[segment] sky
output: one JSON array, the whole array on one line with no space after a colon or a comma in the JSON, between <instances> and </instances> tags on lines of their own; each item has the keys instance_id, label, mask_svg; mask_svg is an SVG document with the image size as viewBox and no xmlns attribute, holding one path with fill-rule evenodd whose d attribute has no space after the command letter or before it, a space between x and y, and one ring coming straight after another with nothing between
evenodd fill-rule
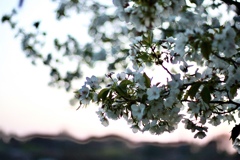
<instances>
[{"instance_id":1,"label":"sky","mask_svg":"<svg viewBox=\"0 0 240 160\"><path fill-rule=\"evenodd\" d=\"M85 139L94 136L103 136L111 134L119 135L136 142L146 141L155 142L167 142L190 141L193 143L205 143L214 136L224 133L228 134L231 130L232 125L224 124L218 127L209 128L208 135L204 140L193 139L194 134L189 131L185 130L183 126L179 126L178 130L170 134L168 133L157 136L149 133L140 133L134 134L130 128L124 120L110 121L110 125L107 127L102 126L96 114L97 106L92 105L86 108L77 109L69 104L69 100L75 95L71 92L67 93L64 89L49 87L48 83L50 79L49 74L49 69L40 64L34 67L21 50L20 41L19 39L14 38L14 34L7 24L0 24L0 108L0 131L6 134L15 134L22 136L36 133L41 134L56 134L64 131L76 138L81 139ZM36 20L44 18L43 28L47 28L51 36L57 35L61 37L64 33L68 33L67 26L61 25L54 21L54 17L53 10L56 6L48 0L40 1L31 1L25 0L23 7L18 9L19 15L18 21L27 28ZM73 33L80 34L84 40L88 40L84 19L89 18L83 16L79 24L73 24L71 29ZM19 0L9 0L7 1L0 1L0 16L11 11L13 7L17 7ZM82 85L83 81L79 79L79 89Z\"/></svg>"}]
</instances>

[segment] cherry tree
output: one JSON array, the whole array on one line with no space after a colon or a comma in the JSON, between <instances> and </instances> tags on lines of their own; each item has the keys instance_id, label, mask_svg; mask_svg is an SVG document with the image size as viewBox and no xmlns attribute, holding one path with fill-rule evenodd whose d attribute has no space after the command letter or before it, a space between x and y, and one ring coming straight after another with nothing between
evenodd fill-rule
<instances>
[{"instance_id":1,"label":"cherry tree","mask_svg":"<svg viewBox=\"0 0 240 160\"><path fill-rule=\"evenodd\" d=\"M51 63L54 57L50 54L45 57L34 48L39 43L29 44L31 39L36 39L40 36L46 36L43 31L42 35L25 32L18 27L18 33L22 38L23 49L32 60L41 59L45 65L51 68L52 84L58 84L63 82L67 90L71 90L73 78L81 78L81 63L91 66L99 61L106 61L109 72L100 77L93 75L87 77L85 83L75 92L75 96L79 101L81 108L95 102L99 107L97 114L104 127L109 125L109 119L116 120L122 118L126 120L134 132L149 132L156 135L176 130L180 122L184 124L186 129L194 132L194 138L204 138L208 132L207 124L217 126L225 122L234 124L240 116L240 101L238 96L240 84L240 38L239 34L240 26L240 2L232 0L174 0L170 1L164 0L112 0L113 4L101 4L97 1L81 2L77 0L61 2L56 13L58 19L64 18L70 9L74 9L78 12L93 12L91 22L89 26L89 34L94 38L93 42L80 46L76 39L69 35L66 42L62 43L55 39L54 44L57 50L67 57L75 56L78 60L77 68L74 72L67 71L65 77L59 73L58 69ZM240 152L240 139L237 138L240 132L239 124L233 128L231 137L235 148ZM2 21L7 22L16 29L16 25L12 20L15 13L3 16ZM149 76L148 71L155 67L155 76ZM167 74L164 80L161 76L163 71ZM37 22L33 25L38 28L39 23Z\"/></svg>"}]
</instances>

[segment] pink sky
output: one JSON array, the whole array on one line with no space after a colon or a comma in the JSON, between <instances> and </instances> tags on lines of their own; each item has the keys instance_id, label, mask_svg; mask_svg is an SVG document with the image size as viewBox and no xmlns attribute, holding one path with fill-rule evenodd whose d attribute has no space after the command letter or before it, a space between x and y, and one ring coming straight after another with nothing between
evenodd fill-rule
<instances>
[{"instance_id":1,"label":"pink sky","mask_svg":"<svg viewBox=\"0 0 240 160\"><path fill-rule=\"evenodd\" d=\"M36 67L32 66L30 60L25 57L21 50L19 40L14 39L14 35L7 24L1 25L0 26L0 82L0 130L7 134L11 133L15 133L22 136L32 133L57 133L62 131L66 131L74 136L74 137L83 139L92 136L101 136L113 133L135 141L150 141L155 142L184 141L182 140L192 141L197 143L201 142L205 142L214 136L223 133L229 133L233 125L224 124L218 127L209 128L208 137L203 140L199 140L193 139L194 134L180 126L178 130L171 134L164 134L159 136L155 136L148 133L140 133L134 134L124 120L114 121L110 121L109 127L103 127L95 113L97 106L89 106L88 108L84 108L77 110L69 104L69 99L73 97L73 93L66 93L64 89L60 89L48 87L49 77L49 70L39 63ZM46 22L52 23L54 16L51 12L53 7L49 1L29 1L27 0L20 12L20 22L24 25L29 26L36 17L40 18L43 17L47 18ZM0 1L0 15L11 11L12 7L17 6L18 0L9 0L8 2ZM62 31L61 27L64 28L66 26L60 26L57 30L53 27L58 25L58 23L53 23L50 29L52 36L62 32L67 34L67 30ZM39 11L44 8L44 14L39 16ZM79 26L76 26L76 34L80 30ZM79 88L83 83L79 79ZM81 32L81 36L87 33ZM44 27L48 27L46 23Z\"/></svg>"}]
</instances>

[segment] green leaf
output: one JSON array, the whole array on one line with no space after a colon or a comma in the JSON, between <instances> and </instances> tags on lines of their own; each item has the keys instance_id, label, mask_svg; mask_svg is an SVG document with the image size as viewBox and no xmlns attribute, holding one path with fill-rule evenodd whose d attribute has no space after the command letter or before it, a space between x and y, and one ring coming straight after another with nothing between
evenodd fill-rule
<instances>
[{"instance_id":1,"label":"green leaf","mask_svg":"<svg viewBox=\"0 0 240 160\"><path fill-rule=\"evenodd\" d=\"M127 86L133 83L134 82L132 82L129 80L125 80L121 81L121 82L118 86L114 87L114 90L122 97L126 97L127 93Z\"/></svg>"},{"instance_id":2,"label":"green leaf","mask_svg":"<svg viewBox=\"0 0 240 160\"><path fill-rule=\"evenodd\" d=\"M119 96L120 94L120 96L125 98L127 96L127 92L126 88L124 88L119 85L114 88L115 90L118 94Z\"/></svg>"},{"instance_id":3,"label":"green leaf","mask_svg":"<svg viewBox=\"0 0 240 160\"><path fill-rule=\"evenodd\" d=\"M125 79L127 80L122 80L120 84L118 85L121 86L122 89L125 90L127 89L127 86L133 84L133 82L130 82L132 81Z\"/></svg>"},{"instance_id":4,"label":"green leaf","mask_svg":"<svg viewBox=\"0 0 240 160\"><path fill-rule=\"evenodd\" d=\"M148 32L148 44L151 45L153 40L153 33L150 29Z\"/></svg>"},{"instance_id":5,"label":"green leaf","mask_svg":"<svg viewBox=\"0 0 240 160\"><path fill-rule=\"evenodd\" d=\"M205 85L200 94L204 102L208 104L210 102L211 98L209 87L208 85Z\"/></svg>"},{"instance_id":6,"label":"green leaf","mask_svg":"<svg viewBox=\"0 0 240 160\"><path fill-rule=\"evenodd\" d=\"M109 88L105 88L101 90L98 95L98 101L102 100L104 102L108 94L110 89Z\"/></svg>"},{"instance_id":7,"label":"green leaf","mask_svg":"<svg viewBox=\"0 0 240 160\"><path fill-rule=\"evenodd\" d=\"M141 101L143 102L141 103L145 103L147 99L148 95L147 97L147 94L144 94L142 97Z\"/></svg>"},{"instance_id":8,"label":"green leaf","mask_svg":"<svg viewBox=\"0 0 240 160\"><path fill-rule=\"evenodd\" d=\"M194 83L188 91L188 97L189 95L191 99L193 99L198 91L198 90L201 85L201 83Z\"/></svg>"},{"instance_id":9,"label":"green leaf","mask_svg":"<svg viewBox=\"0 0 240 160\"><path fill-rule=\"evenodd\" d=\"M142 60L144 61L142 62L151 62L151 60L148 54L144 52L140 52L142 53L137 57L140 58Z\"/></svg>"},{"instance_id":10,"label":"green leaf","mask_svg":"<svg viewBox=\"0 0 240 160\"><path fill-rule=\"evenodd\" d=\"M145 72L144 71L143 76L145 80L145 86L148 88L150 88L151 84L151 79L147 76Z\"/></svg>"},{"instance_id":11,"label":"green leaf","mask_svg":"<svg viewBox=\"0 0 240 160\"><path fill-rule=\"evenodd\" d=\"M162 29L163 35L166 37L170 37L174 35L174 28L172 28L171 26L167 29Z\"/></svg>"},{"instance_id":12,"label":"green leaf","mask_svg":"<svg viewBox=\"0 0 240 160\"><path fill-rule=\"evenodd\" d=\"M212 49L211 42L209 41L203 41L200 45L201 50L202 54L205 59L209 60L209 56L212 51Z\"/></svg>"}]
</instances>

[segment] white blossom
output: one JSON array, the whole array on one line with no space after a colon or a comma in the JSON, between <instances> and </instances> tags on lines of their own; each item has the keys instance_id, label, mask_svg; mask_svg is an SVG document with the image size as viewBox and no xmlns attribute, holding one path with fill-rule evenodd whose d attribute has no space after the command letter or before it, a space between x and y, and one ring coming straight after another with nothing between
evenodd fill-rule
<instances>
[{"instance_id":1,"label":"white blossom","mask_svg":"<svg viewBox=\"0 0 240 160\"><path fill-rule=\"evenodd\" d=\"M153 87L147 89L148 100L151 100L158 99L160 95L160 91L161 91L159 87L158 89L158 87L154 85L155 86L151 86Z\"/></svg>"},{"instance_id":2,"label":"white blossom","mask_svg":"<svg viewBox=\"0 0 240 160\"><path fill-rule=\"evenodd\" d=\"M137 133L139 129L138 126L134 125L130 128L132 128L133 133Z\"/></svg>"},{"instance_id":3,"label":"white blossom","mask_svg":"<svg viewBox=\"0 0 240 160\"><path fill-rule=\"evenodd\" d=\"M236 122L236 121L233 115L231 114L226 114L228 115L224 116L223 121L225 121L223 122L228 121L228 124L231 124L229 123L233 121Z\"/></svg>"},{"instance_id":4,"label":"white blossom","mask_svg":"<svg viewBox=\"0 0 240 160\"><path fill-rule=\"evenodd\" d=\"M134 104L130 106L132 107L131 108L133 117L137 118L137 120L141 120L143 116L144 112L145 106L144 104L138 104L140 105Z\"/></svg>"},{"instance_id":5,"label":"white blossom","mask_svg":"<svg viewBox=\"0 0 240 160\"><path fill-rule=\"evenodd\" d=\"M188 40L187 36L182 33L178 33L180 34L177 34L176 39L176 45L174 49L174 51L180 55L181 57L184 56L185 52L185 47Z\"/></svg>"},{"instance_id":6,"label":"white blossom","mask_svg":"<svg viewBox=\"0 0 240 160\"><path fill-rule=\"evenodd\" d=\"M194 102L190 102L189 101L188 106L190 110L193 115L196 114L198 114L200 111L200 106L196 105L198 104Z\"/></svg>"},{"instance_id":7,"label":"white blossom","mask_svg":"<svg viewBox=\"0 0 240 160\"><path fill-rule=\"evenodd\" d=\"M142 89L145 89L146 88L145 84L145 80L143 76L140 72L136 72L134 75L134 81L135 81L137 86Z\"/></svg>"},{"instance_id":8,"label":"white blossom","mask_svg":"<svg viewBox=\"0 0 240 160\"><path fill-rule=\"evenodd\" d=\"M87 77L86 79L86 81L87 79L86 84L90 86L91 88L96 89L100 88L99 83L99 81L97 77L95 76L90 77L92 78Z\"/></svg>"},{"instance_id":9,"label":"white blossom","mask_svg":"<svg viewBox=\"0 0 240 160\"><path fill-rule=\"evenodd\" d=\"M102 125L106 127L110 124L109 123L108 119L104 118L103 118L100 120Z\"/></svg>"},{"instance_id":10,"label":"white blossom","mask_svg":"<svg viewBox=\"0 0 240 160\"><path fill-rule=\"evenodd\" d=\"M128 2L128 0L113 0L113 4L121 10L123 10L127 4Z\"/></svg>"},{"instance_id":11,"label":"white blossom","mask_svg":"<svg viewBox=\"0 0 240 160\"><path fill-rule=\"evenodd\" d=\"M117 75L117 79L120 80L124 80L126 77L126 73L124 72L119 73Z\"/></svg>"},{"instance_id":12,"label":"white blossom","mask_svg":"<svg viewBox=\"0 0 240 160\"><path fill-rule=\"evenodd\" d=\"M80 100L86 99L88 97L89 93L89 88L84 85L85 86L81 86L83 87L79 90L80 96Z\"/></svg>"},{"instance_id":13,"label":"white blossom","mask_svg":"<svg viewBox=\"0 0 240 160\"><path fill-rule=\"evenodd\" d=\"M209 122L210 123L215 126L218 126L221 122L221 117L219 116L215 116L211 118Z\"/></svg>"},{"instance_id":14,"label":"white blossom","mask_svg":"<svg viewBox=\"0 0 240 160\"><path fill-rule=\"evenodd\" d=\"M164 102L165 107L172 107L174 103L176 98L172 96L170 96L167 98L166 99Z\"/></svg>"}]
</instances>

